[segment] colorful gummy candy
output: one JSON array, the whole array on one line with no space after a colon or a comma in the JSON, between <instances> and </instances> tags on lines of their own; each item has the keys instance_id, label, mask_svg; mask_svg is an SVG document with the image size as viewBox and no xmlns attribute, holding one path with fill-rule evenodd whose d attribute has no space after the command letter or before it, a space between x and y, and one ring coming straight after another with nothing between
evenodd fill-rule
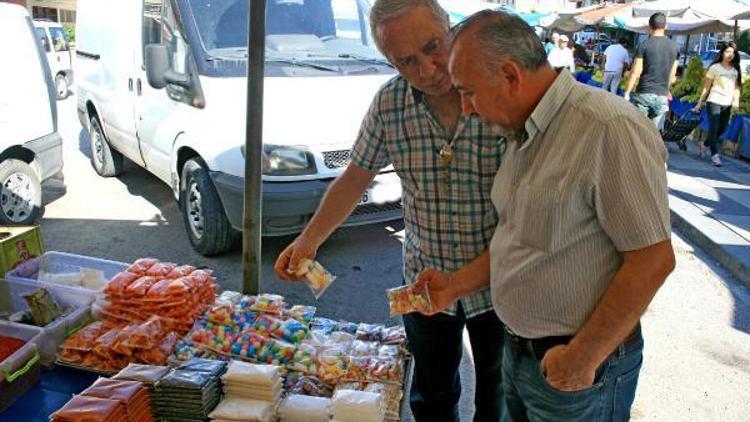
<instances>
[{"instance_id":1,"label":"colorful gummy candy","mask_svg":"<svg viewBox=\"0 0 750 422\"><path fill-rule=\"evenodd\" d=\"M388 289L387 292L391 317L413 312L428 312L432 309L428 289L419 290L411 286L403 286L395 288Z\"/></svg>"}]
</instances>

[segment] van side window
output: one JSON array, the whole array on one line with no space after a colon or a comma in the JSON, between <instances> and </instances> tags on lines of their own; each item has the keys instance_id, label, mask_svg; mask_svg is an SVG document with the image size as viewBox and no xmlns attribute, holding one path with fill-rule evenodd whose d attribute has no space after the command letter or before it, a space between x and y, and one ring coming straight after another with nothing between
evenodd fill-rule
<instances>
[{"instance_id":1,"label":"van side window","mask_svg":"<svg viewBox=\"0 0 750 422\"><path fill-rule=\"evenodd\" d=\"M35 33L36 31L37 36L40 40L41 44L44 49L45 52L50 52L50 43L46 33L46 30L43 28L35 28Z\"/></svg>"},{"instance_id":2,"label":"van side window","mask_svg":"<svg viewBox=\"0 0 750 422\"><path fill-rule=\"evenodd\" d=\"M69 51L69 47L65 35L63 28L51 27L50 26L49 31L52 38L52 43L56 52L65 51Z\"/></svg>"},{"instance_id":3,"label":"van side window","mask_svg":"<svg viewBox=\"0 0 750 422\"><path fill-rule=\"evenodd\" d=\"M181 73L186 73L187 45L181 27L175 13L172 0L144 0L144 13L142 31L143 29L143 57L145 57L145 46L149 44L162 44L167 46L169 53L172 70Z\"/></svg>"}]
</instances>

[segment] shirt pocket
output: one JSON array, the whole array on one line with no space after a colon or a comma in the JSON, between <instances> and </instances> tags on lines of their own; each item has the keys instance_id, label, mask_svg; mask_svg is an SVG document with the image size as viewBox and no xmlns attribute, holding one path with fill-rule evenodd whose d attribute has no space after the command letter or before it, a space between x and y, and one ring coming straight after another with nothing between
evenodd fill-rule
<instances>
[{"instance_id":1,"label":"shirt pocket","mask_svg":"<svg viewBox=\"0 0 750 422\"><path fill-rule=\"evenodd\" d=\"M545 252L551 251L553 247L560 229L560 200L558 191L552 188L526 185L519 187L516 201L516 210L520 215L520 223L518 231L519 241L523 244Z\"/></svg>"}]
</instances>

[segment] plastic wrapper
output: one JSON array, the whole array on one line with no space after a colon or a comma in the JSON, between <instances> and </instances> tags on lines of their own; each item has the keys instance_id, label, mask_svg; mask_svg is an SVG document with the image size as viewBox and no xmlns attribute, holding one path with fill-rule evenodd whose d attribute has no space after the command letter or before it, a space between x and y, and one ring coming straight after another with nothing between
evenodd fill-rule
<instances>
[{"instance_id":1,"label":"plastic wrapper","mask_svg":"<svg viewBox=\"0 0 750 422\"><path fill-rule=\"evenodd\" d=\"M231 353L233 346L237 340L238 334L233 327L225 325L212 323L208 321L198 320L185 338L197 345L201 345L211 350L217 351L221 353Z\"/></svg>"},{"instance_id":2,"label":"plastic wrapper","mask_svg":"<svg viewBox=\"0 0 750 422\"><path fill-rule=\"evenodd\" d=\"M138 279L132 283L125 289L125 294L133 296L144 296L147 292L158 280L156 277L148 276L143 276Z\"/></svg>"},{"instance_id":3,"label":"plastic wrapper","mask_svg":"<svg viewBox=\"0 0 750 422\"><path fill-rule=\"evenodd\" d=\"M127 268L128 272L141 275L145 275L145 274L151 267L159 262L159 260L154 258L142 258L137 260Z\"/></svg>"},{"instance_id":4,"label":"plastic wrapper","mask_svg":"<svg viewBox=\"0 0 750 422\"><path fill-rule=\"evenodd\" d=\"M162 319L157 316L152 316L145 322L135 327L125 341L125 345L130 348L149 349L156 347L167 330L167 327L162 324Z\"/></svg>"},{"instance_id":5,"label":"plastic wrapper","mask_svg":"<svg viewBox=\"0 0 750 422\"><path fill-rule=\"evenodd\" d=\"M317 261L308 259L303 259L299 264L295 275L298 277L305 277L305 282L317 300L320 298L335 280L336 278Z\"/></svg>"},{"instance_id":6,"label":"plastic wrapper","mask_svg":"<svg viewBox=\"0 0 750 422\"><path fill-rule=\"evenodd\" d=\"M316 397L326 397L330 398L333 394L333 387L316 376L299 376L288 389L289 392L293 394L298 394Z\"/></svg>"},{"instance_id":7,"label":"plastic wrapper","mask_svg":"<svg viewBox=\"0 0 750 422\"><path fill-rule=\"evenodd\" d=\"M217 377L225 373L227 369L227 365L225 362L208 359L194 358L178 366L178 369L183 370L188 370L208 373L215 377Z\"/></svg>"},{"instance_id":8,"label":"plastic wrapper","mask_svg":"<svg viewBox=\"0 0 750 422\"><path fill-rule=\"evenodd\" d=\"M317 354L317 348L310 344L304 342L297 345L294 356L287 366L290 369L304 373L314 375L318 373Z\"/></svg>"},{"instance_id":9,"label":"plastic wrapper","mask_svg":"<svg viewBox=\"0 0 750 422\"><path fill-rule=\"evenodd\" d=\"M394 326L392 327L388 327L382 330L382 334L381 341L383 344L398 345L404 345L406 342L406 332L404 326Z\"/></svg>"},{"instance_id":10,"label":"plastic wrapper","mask_svg":"<svg viewBox=\"0 0 750 422\"><path fill-rule=\"evenodd\" d=\"M359 340L373 341L377 342L381 341L383 332L384 326L380 324L374 324L360 323L357 330L356 334L356 338Z\"/></svg>"},{"instance_id":11,"label":"plastic wrapper","mask_svg":"<svg viewBox=\"0 0 750 422\"><path fill-rule=\"evenodd\" d=\"M121 330L116 328L110 330L98 337L94 343L94 346L92 350L94 353L104 359L109 359L113 347Z\"/></svg>"},{"instance_id":12,"label":"plastic wrapper","mask_svg":"<svg viewBox=\"0 0 750 422\"><path fill-rule=\"evenodd\" d=\"M234 307L229 303L217 303L211 307L207 313L206 318L210 322L222 325L230 325L234 323Z\"/></svg>"},{"instance_id":13,"label":"plastic wrapper","mask_svg":"<svg viewBox=\"0 0 750 422\"><path fill-rule=\"evenodd\" d=\"M190 282L191 284L190 277L180 277L182 278L172 279L167 278L159 281L150 287L146 295L149 298L168 298L183 297L189 294L191 289Z\"/></svg>"},{"instance_id":14,"label":"plastic wrapper","mask_svg":"<svg viewBox=\"0 0 750 422\"><path fill-rule=\"evenodd\" d=\"M228 365L226 372L222 377L224 384L240 383L249 384L256 386L272 387L280 382L280 367L275 365L254 364L236 360L231 360Z\"/></svg>"},{"instance_id":15,"label":"plastic wrapper","mask_svg":"<svg viewBox=\"0 0 750 422\"><path fill-rule=\"evenodd\" d=\"M248 307L248 310L259 313L267 313L277 315L281 315L285 306L284 297L280 295L266 293L258 295Z\"/></svg>"},{"instance_id":16,"label":"plastic wrapper","mask_svg":"<svg viewBox=\"0 0 750 422\"><path fill-rule=\"evenodd\" d=\"M176 267L165 276L168 278L172 278L172 279L184 277L189 275L197 269L193 266L189 265L181 265Z\"/></svg>"},{"instance_id":17,"label":"plastic wrapper","mask_svg":"<svg viewBox=\"0 0 750 422\"><path fill-rule=\"evenodd\" d=\"M50 417L51 420L56 422L79 421L123 421L127 420L124 408L119 401L115 400L75 395L61 408L55 412Z\"/></svg>"},{"instance_id":18,"label":"plastic wrapper","mask_svg":"<svg viewBox=\"0 0 750 422\"><path fill-rule=\"evenodd\" d=\"M81 286L87 289L94 290L99 290L105 286L107 282L104 271L90 268L80 268L81 282Z\"/></svg>"},{"instance_id":19,"label":"plastic wrapper","mask_svg":"<svg viewBox=\"0 0 750 422\"><path fill-rule=\"evenodd\" d=\"M432 308L427 287L419 290L412 286L401 286L396 288L388 289L387 294L389 302L390 315L395 316L413 312L429 312Z\"/></svg>"},{"instance_id":20,"label":"plastic wrapper","mask_svg":"<svg viewBox=\"0 0 750 422\"><path fill-rule=\"evenodd\" d=\"M313 306L299 305L294 305L289 309L284 312L284 315L289 318L293 318L307 325L309 325L314 317L317 308Z\"/></svg>"},{"instance_id":21,"label":"plastic wrapper","mask_svg":"<svg viewBox=\"0 0 750 422\"><path fill-rule=\"evenodd\" d=\"M244 358L260 363L265 363L275 365L286 365L293 359L296 349L294 345L283 341L271 338L265 337L253 331L244 331L237 339L232 346L232 354Z\"/></svg>"},{"instance_id":22,"label":"plastic wrapper","mask_svg":"<svg viewBox=\"0 0 750 422\"><path fill-rule=\"evenodd\" d=\"M373 356L378 354L378 350L380 346L380 343L371 341L356 340L351 342L348 352L349 356Z\"/></svg>"},{"instance_id":23,"label":"plastic wrapper","mask_svg":"<svg viewBox=\"0 0 750 422\"><path fill-rule=\"evenodd\" d=\"M311 330L321 331L328 334L339 329L340 324L336 321L327 318L321 317L314 317L310 322L310 326ZM356 333L356 327L355 330Z\"/></svg>"},{"instance_id":24,"label":"plastic wrapper","mask_svg":"<svg viewBox=\"0 0 750 422\"><path fill-rule=\"evenodd\" d=\"M115 379L132 380L141 382L147 385L152 386L169 372L169 368L163 366L147 365L131 363L112 378Z\"/></svg>"},{"instance_id":25,"label":"plastic wrapper","mask_svg":"<svg viewBox=\"0 0 750 422\"><path fill-rule=\"evenodd\" d=\"M155 264L148 269L145 274L147 276L151 276L160 278L166 276L173 270L177 267L177 264L173 263L160 262Z\"/></svg>"},{"instance_id":26,"label":"plastic wrapper","mask_svg":"<svg viewBox=\"0 0 750 422\"><path fill-rule=\"evenodd\" d=\"M153 365L164 365L169 357L173 352L178 341L179 341L179 335L175 332L170 332L161 340L157 347L150 349L141 349L136 352L136 357L141 361Z\"/></svg>"},{"instance_id":27,"label":"plastic wrapper","mask_svg":"<svg viewBox=\"0 0 750 422\"><path fill-rule=\"evenodd\" d=\"M319 351L318 356L318 377L324 381L333 382L346 377L348 372L349 358L346 353L346 347L331 347Z\"/></svg>"},{"instance_id":28,"label":"plastic wrapper","mask_svg":"<svg viewBox=\"0 0 750 422\"><path fill-rule=\"evenodd\" d=\"M234 421L265 422L270 422L273 412L273 408L271 403L264 401L242 398L228 397L219 403L219 404L209 415L212 420L220 419Z\"/></svg>"},{"instance_id":29,"label":"plastic wrapper","mask_svg":"<svg viewBox=\"0 0 750 422\"><path fill-rule=\"evenodd\" d=\"M98 321L88 325L72 335L63 343L63 348L72 350L85 351L91 351L96 340L103 332L106 327L103 322Z\"/></svg>"},{"instance_id":30,"label":"plastic wrapper","mask_svg":"<svg viewBox=\"0 0 750 422\"><path fill-rule=\"evenodd\" d=\"M330 399L323 397L316 397L298 394L291 394L284 399L281 404L278 411L279 415L284 422L328 422L328 411L331 403Z\"/></svg>"},{"instance_id":31,"label":"plastic wrapper","mask_svg":"<svg viewBox=\"0 0 750 422\"><path fill-rule=\"evenodd\" d=\"M391 344L384 344L378 348L377 356L382 357L386 357L397 358L402 355L402 350L400 346Z\"/></svg>"},{"instance_id":32,"label":"plastic wrapper","mask_svg":"<svg viewBox=\"0 0 750 422\"><path fill-rule=\"evenodd\" d=\"M402 381L402 375L403 371L401 361L398 359L390 357L372 357L370 361L368 369L367 379L375 381L390 382L398 383Z\"/></svg>"},{"instance_id":33,"label":"plastic wrapper","mask_svg":"<svg viewBox=\"0 0 750 422\"><path fill-rule=\"evenodd\" d=\"M359 328L359 324L356 323L343 321L339 321L338 330L348 334L355 335L357 332Z\"/></svg>"},{"instance_id":34,"label":"plastic wrapper","mask_svg":"<svg viewBox=\"0 0 750 422\"><path fill-rule=\"evenodd\" d=\"M128 344L130 337L138 328L138 324L130 324L121 329L116 336L115 341L110 347L111 351L122 354L128 356L132 356L132 348Z\"/></svg>"},{"instance_id":35,"label":"plastic wrapper","mask_svg":"<svg viewBox=\"0 0 750 422\"><path fill-rule=\"evenodd\" d=\"M120 293L124 291L130 284L142 276L138 275L140 274L132 273L127 271L123 271L115 275L109 282L103 291L107 294L116 293Z\"/></svg>"},{"instance_id":36,"label":"plastic wrapper","mask_svg":"<svg viewBox=\"0 0 750 422\"><path fill-rule=\"evenodd\" d=\"M269 336L292 343L297 343L307 336L308 329L306 325L294 319L282 319L266 314L260 314L255 320L250 329L255 331L264 336Z\"/></svg>"},{"instance_id":37,"label":"plastic wrapper","mask_svg":"<svg viewBox=\"0 0 750 422\"><path fill-rule=\"evenodd\" d=\"M385 409L382 394L363 391L338 389L334 394L331 405L331 411L334 420L340 419L341 420L374 421L382 421L385 416Z\"/></svg>"},{"instance_id":38,"label":"plastic wrapper","mask_svg":"<svg viewBox=\"0 0 750 422\"><path fill-rule=\"evenodd\" d=\"M32 317L33 322L37 326L44 327L63 314L58 305L54 301L47 290L43 288L41 288L22 296L28 304Z\"/></svg>"},{"instance_id":39,"label":"plastic wrapper","mask_svg":"<svg viewBox=\"0 0 750 422\"><path fill-rule=\"evenodd\" d=\"M234 291L225 290L217 297L215 303L222 305L229 305L233 306L239 304L242 298L242 294L238 292Z\"/></svg>"}]
</instances>

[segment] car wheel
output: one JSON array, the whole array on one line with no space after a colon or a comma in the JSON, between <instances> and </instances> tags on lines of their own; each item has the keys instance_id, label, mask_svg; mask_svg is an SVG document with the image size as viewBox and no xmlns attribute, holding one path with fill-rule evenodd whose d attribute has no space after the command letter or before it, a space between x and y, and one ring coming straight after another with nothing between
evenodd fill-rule
<instances>
[{"instance_id":1,"label":"car wheel","mask_svg":"<svg viewBox=\"0 0 750 422\"><path fill-rule=\"evenodd\" d=\"M20 160L10 159L0 163L0 221L7 225L28 225L34 223L40 213L42 196L41 183L36 173L30 165Z\"/></svg>"},{"instance_id":2,"label":"car wheel","mask_svg":"<svg viewBox=\"0 0 750 422\"><path fill-rule=\"evenodd\" d=\"M91 147L91 162L96 173L103 177L112 177L121 174L123 166L123 157L121 153L113 149L109 144L105 136L100 123L97 117L92 117L90 123L90 130L89 135Z\"/></svg>"},{"instance_id":3,"label":"car wheel","mask_svg":"<svg viewBox=\"0 0 750 422\"><path fill-rule=\"evenodd\" d=\"M56 100L62 100L68 97L69 93L69 88L68 84L67 79L63 74L58 74L55 78Z\"/></svg>"},{"instance_id":4,"label":"car wheel","mask_svg":"<svg viewBox=\"0 0 750 422\"><path fill-rule=\"evenodd\" d=\"M189 159L183 168L181 178L181 205L183 217L190 242L196 251L202 255L209 256L220 254L230 250L236 235L228 220L217 192L210 178L205 164L200 159Z\"/></svg>"}]
</instances>

